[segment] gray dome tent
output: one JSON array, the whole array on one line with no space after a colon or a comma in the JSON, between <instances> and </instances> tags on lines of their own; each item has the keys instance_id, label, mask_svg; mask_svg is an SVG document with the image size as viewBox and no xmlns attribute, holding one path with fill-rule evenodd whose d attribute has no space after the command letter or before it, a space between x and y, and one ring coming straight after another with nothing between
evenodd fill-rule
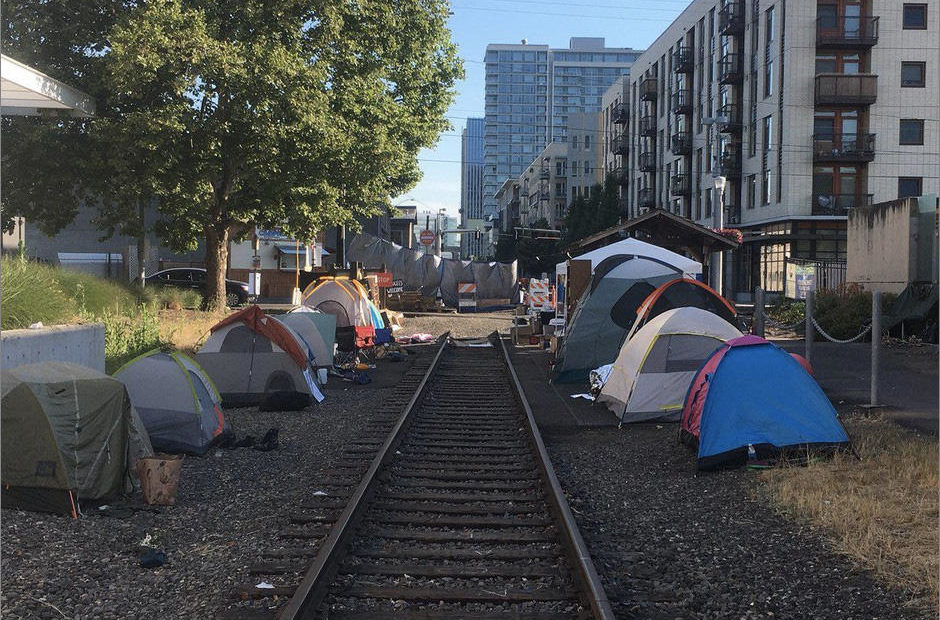
<instances>
[{"instance_id":1,"label":"gray dome tent","mask_svg":"<svg viewBox=\"0 0 940 620\"><path fill-rule=\"evenodd\" d=\"M130 361L115 372L114 377L126 385L131 401L141 418L154 448L161 452L203 455L229 428L220 409L220 398L216 389L201 367L190 357L180 352L154 349Z\"/></svg>"},{"instance_id":2,"label":"gray dome tent","mask_svg":"<svg viewBox=\"0 0 940 620\"><path fill-rule=\"evenodd\" d=\"M590 283L573 311L557 356L554 381L562 383L585 381L590 370L615 361L624 338L636 319L636 308L660 285L682 275L682 269L658 257L635 254L621 254L607 257L596 266ZM683 257L675 255L679 260L688 261Z\"/></svg>"},{"instance_id":3,"label":"gray dome tent","mask_svg":"<svg viewBox=\"0 0 940 620\"><path fill-rule=\"evenodd\" d=\"M133 408L125 386L119 381L92 369L75 364L59 362L45 362L16 367L2 372L2 404L0 410L2 501L5 507L78 515L78 501L106 499L133 489L131 473L138 458L152 454L152 449L142 424Z\"/></svg>"}]
</instances>

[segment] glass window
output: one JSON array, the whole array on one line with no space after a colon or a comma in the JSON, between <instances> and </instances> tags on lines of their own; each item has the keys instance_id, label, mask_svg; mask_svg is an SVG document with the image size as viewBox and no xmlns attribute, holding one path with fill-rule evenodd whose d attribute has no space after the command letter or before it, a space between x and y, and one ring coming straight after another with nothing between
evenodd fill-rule
<instances>
[{"instance_id":1,"label":"glass window","mask_svg":"<svg viewBox=\"0 0 940 620\"><path fill-rule=\"evenodd\" d=\"M766 39L769 44L774 38L774 7L770 7L766 12L766 20L765 24L766 28Z\"/></svg>"},{"instance_id":2,"label":"glass window","mask_svg":"<svg viewBox=\"0 0 940 620\"><path fill-rule=\"evenodd\" d=\"M817 7L817 23L819 28L824 29L836 29L838 26L838 7L834 4L819 4Z\"/></svg>"},{"instance_id":3,"label":"glass window","mask_svg":"<svg viewBox=\"0 0 940 620\"><path fill-rule=\"evenodd\" d=\"M753 174L748 176L747 181L747 209L753 209L756 205L757 192L756 194L757 179L756 175Z\"/></svg>"},{"instance_id":4,"label":"glass window","mask_svg":"<svg viewBox=\"0 0 940 620\"><path fill-rule=\"evenodd\" d=\"M768 59L765 66L764 85L764 97L770 97L773 93L773 59Z\"/></svg>"},{"instance_id":5,"label":"glass window","mask_svg":"<svg viewBox=\"0 0 940 620\"><path fill-rule=\"evenodd\" d=\"M763 125L762 142L764 151L771 151L773 144L773 125L772 121L773 119L772 115L763 118Z\"/></svg>"},{"instance_id":6,"label":"glass window","mask_svg":"<svg viewBox=\"0 0 940 620\"><path fill-rule=\"evenodd\" d=\"M922 193L922 177L900 177L898 180L898 199L913 196L920 196Z\"/></svg>"},{"instance_id":7,"label":"glass window","mask_svg":"<svg viewBox=\"0 0 940 620\"><path fill-rule=\"evenodd\" d=\"M903 29L927 29L927 4L903 4Z\"/></svg>"},{"instance_id":8,"label":"glass window","mask_svg":"<svg viewBox=\"0 0 940 620\"><path fill-rule=\"evenodd\" d=\"M903 145L924 145L924 119L900 119L899 143Z\"/></svg>"},{"instance_id":9,"label":"glass window","mask_svg":"<svg viewBox=\"0 0 940 620\"><path fill-rule=\"evenodd\" d=\"M901 62L901 87L925 87L925 82L926 62Z\"/></svg>"},{"instance_id":10,"label":"glass window","mask_svg":"<svg viewBox=\"0 0 940 620\"><path fill-rule=\"evenodd\" d=\"M769 169L763 171L763 177L761 201L761 205L769 205L771 201L772 172L770 169Z\"/></svg>"}]
</instances>

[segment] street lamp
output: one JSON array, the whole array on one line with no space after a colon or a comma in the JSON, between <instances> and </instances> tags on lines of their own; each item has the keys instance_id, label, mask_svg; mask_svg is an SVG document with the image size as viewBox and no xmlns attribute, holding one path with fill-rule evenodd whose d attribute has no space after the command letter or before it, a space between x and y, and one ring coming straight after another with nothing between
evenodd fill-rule
<instances>
[{"instance_id":1,"label":"street lamp","mask_svg":"<svg viewBox=\"0 0 940 620\"><path fill-rule=\"evenodd\" d=\"M718 200L717 208L713 210L713 220L715 227L719 231L724 228L724 193L727 181L726 177L715 174L712 178L714 187L717 194ZM715 267L715 272L712 277L712 281L715 289L723 296L723 250L712 254L713 264Z\"/></svg>"}]
</instances>

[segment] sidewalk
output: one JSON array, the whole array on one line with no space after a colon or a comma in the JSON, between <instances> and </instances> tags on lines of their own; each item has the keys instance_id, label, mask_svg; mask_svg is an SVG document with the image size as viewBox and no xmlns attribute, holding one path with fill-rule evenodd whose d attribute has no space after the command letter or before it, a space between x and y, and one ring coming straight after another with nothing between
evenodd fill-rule
<instances>
[{"instance_id":1,"label":"sidewalk","mask_svg":"<svg viewBox=\"0 0 940 620\"><path fill-rule=\"evenodd\" d=\"M940 402L938 370L938 348L935 344L917 347L900 346L894 347L883 346L882 351L879 396L885 416L903 426L937 437L940 424ZM815 342L812 362L816 374L816 378L835 405L841 401L860 405L869 404L870 398L871 343L838 344L829 342ZM805 342L801 340L774 340L775 344L790 352L805 354Z\"/></svg>"}]
</instances>

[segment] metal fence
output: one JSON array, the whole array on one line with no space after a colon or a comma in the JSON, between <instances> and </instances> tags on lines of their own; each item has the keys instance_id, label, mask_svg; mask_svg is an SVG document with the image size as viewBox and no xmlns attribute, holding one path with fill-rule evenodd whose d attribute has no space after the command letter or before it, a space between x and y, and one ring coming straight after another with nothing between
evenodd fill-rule
<instances>
[{"instance_id":1,"label":"metal fence","mask_svg":"<svg viewBox=\"0 0 940 620\"><path fill-rule=\"evenodd\" d=\"M805 299L807 290L812 289L816 291L825 290L835 290L841 288L846 282L846 263L845 259L818 260L802 259L787 257L785 261L785 296L790 298Z\"/></svg>"}]
</instances>

